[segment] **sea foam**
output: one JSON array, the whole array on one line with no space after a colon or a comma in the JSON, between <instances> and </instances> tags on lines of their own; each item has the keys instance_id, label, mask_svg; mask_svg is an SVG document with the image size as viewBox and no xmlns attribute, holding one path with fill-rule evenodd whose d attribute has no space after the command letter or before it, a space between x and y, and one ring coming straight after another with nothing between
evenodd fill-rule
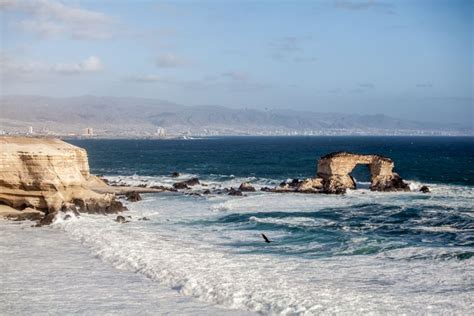
<instances>
[{"instance_id":1,"label":"sea foam","mask_svg":"<svg viewBox=\"0 0 474 316\"><path fill-rule=\"evenodd\" d=\"M467 314L471 309L474 277L472 240L465 234L464 228L443 224L451 215L467 219L472 215L473 189L468 187L441 185L431 185L435 194L429 195L413 192L385 193L356 190L345 196L251 193L246 197L212 196L205 198L177 195L144 195L144 201L129 205L132 221L127 224L116 224L111 217L83 215L77 220L56 222L54 226L80 242L106 262L118 268L139 273L184 295L224 307L273 314L366 313L424 313L428 312ZM447 233L457 233L457 247L436 244ZM275 241L266 245L260 237L262 231ZM391 228L397 234L409 234L410 239L391 237ZM416 229L427 234L427 240L417 240ZM152 221L137 221L141 216L148 216Z\"/></svg>"}]
</instances>

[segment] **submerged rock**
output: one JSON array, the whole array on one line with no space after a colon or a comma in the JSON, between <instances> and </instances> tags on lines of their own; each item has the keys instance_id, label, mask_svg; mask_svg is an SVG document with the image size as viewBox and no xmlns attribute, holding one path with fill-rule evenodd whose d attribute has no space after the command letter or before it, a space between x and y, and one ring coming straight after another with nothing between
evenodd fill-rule
<instances>
[{"instance_id":1,"label":"submerged rock","mask_svg":"<svg viewBox=\"0 0 474 316\"><path fill-rule=\"evenodd\" d=\"M176 188L172 187L168 187L161 185L156 185L154 186L150 186L150 189L158 189L164 191L176 192L177 190Z\"/></svg>"},{"instance_id":2,"label":"submerged rock","mask_svg":"<svg viewBox=\"0 0 474 316\"><path fill-rule=\"evenodd\" d=\"M430 188L428 186L424 185L418 190L423 193L427 193L431 192Z\"/></svg>"},{"instance_id":3,"label":"submerged rock","mask_svg":"<svg viewBox=\"0 0 474 316\"><path fill-rule=\"evenodd\" d=\"M127 192L125 195L127 200L131 202L136 202L142 200L142 199L139 193L135 191L130 191L132 192Z\"/></svg>"},{"instance_id":4,"label":"submerged rock","mask_svg":"<svg viewBox=\"0 0 474 316\"><path fill-rule=\"evenodd\" d=\"M190 179L183 182L189 186L193 186L201 184L200 183L199 179L196 177L194 177Z\"/></svg>"},{"instance_id":5,"label":"submerged rock","mask_svg":"<svg viewBox=\"0 0 474 316\"><path fill-rule=\"evenodd\" d=\"M175 171L175 173L174 171L171 175L171 177L175 178L180 176L180 173Z\"/></svg>"},{"instance_id":6,"label":"submerged rock","mask_svg":"<svg viewBox=\"0 0 474 316\"><path fill-rule=\"evenodd\" d=\"M198 178L195 177L184 181L178 182L173 184L173 187L176 189L189 189L190 185L191 186L199 185L200 183Z\"/></svg>"},{"instance_id":7,"label":"submerged rock","mask_svg":"<svg viewBox=\"0 0 474 316\"><path fill-rule=\"evenodd\" d=\"M115 221L119 223L127 223L130 221L126 220L127 219L123 216L120 216L120 215L116 217Z\"/></svg>"},{"instance_id":8,"label":"submerged rock","mask_svg":"<svg viewBox=\"0 0 474 316\"><path fill-rule=\"evenodd\" d=\"M182 182L176 182L178 183L174 183L173 186L176 189L190 189L190 188L186 183Z\"/></svg>"},{"instance_id":9,"label":"submerged rock","mask_svg":"<svg viewBox=\"0 0 474 316\"><path fill-rule=\"evenodd\" d=\"M228 195L233 196L243 196L243 193L239 190L233 189L235 188L231 188L228 194Z\"/></svg>"}]
</instances>

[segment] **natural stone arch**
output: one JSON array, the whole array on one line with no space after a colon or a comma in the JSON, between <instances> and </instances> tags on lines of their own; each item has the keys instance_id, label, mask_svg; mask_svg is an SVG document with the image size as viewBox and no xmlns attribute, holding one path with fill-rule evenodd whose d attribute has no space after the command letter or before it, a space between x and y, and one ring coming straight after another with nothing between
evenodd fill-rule
<instances>
[{"instance_id":1,"label":"natural stone arch","mask_svg":"<svg viewBox=\"0 0 474 316\"><path fill-rule=\"evenodd\" d=\"M322 157L318 162L317 172L317 176L321 181L323 191L329 193L343 193L347 189L355 189L356 185L354 179L349 175L355 166L361 164L369 166L371 177L371 182L370 189L374 191L405 191L409 190L408 186L401 178L398 174L393 172L394 162L389 158L378 155L362 155L345 152L336 152Z\"/></svg>"}]
</instances>

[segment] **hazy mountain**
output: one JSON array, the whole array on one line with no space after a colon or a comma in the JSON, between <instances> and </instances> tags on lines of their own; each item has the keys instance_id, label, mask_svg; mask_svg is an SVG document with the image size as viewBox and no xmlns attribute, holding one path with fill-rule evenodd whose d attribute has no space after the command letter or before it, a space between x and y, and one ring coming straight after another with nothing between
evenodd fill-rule
<instances>
[{"instance_id":1,"label":"hazy mountain","mask_svg":"<svg viewBox=\"0 0 474 316\"><path fill-rule=\"evenodd\" d=\"M60 133L79 133L84 127L93 127L97 134L112 135L149 135L154 133L158 127L164 127L169 133L176 134L188 133L193 134L283 134L298 132L329 134L393 134L397 133L412 134L434 132L457 134L472 134L472 130L464 129L458 126L450 124L418 122L398 119L379 114L375 115L359 115L335 113L321 113L286 110L263 111L246 109L231 109L219 106L185 106L162 100L128 97L107 97L85 96L65 98L55 98L39 96L2 96L0 103L0 129L12 132L16 131L23 132L31 125L37 131L45 129Z\"/></svg>"}]
</instances>

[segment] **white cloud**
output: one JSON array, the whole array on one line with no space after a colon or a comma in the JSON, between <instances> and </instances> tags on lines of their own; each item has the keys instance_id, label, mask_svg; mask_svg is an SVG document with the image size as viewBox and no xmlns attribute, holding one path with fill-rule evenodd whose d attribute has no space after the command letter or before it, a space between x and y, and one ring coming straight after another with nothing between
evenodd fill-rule
<instances>
[{"instance_id":1,"label":"white cloud","mask_svg":"<svg viewBox=\"0 0 474 316\"><path fill-rule=\"evenodd\" d=\"M165 68L169 68L182 66L188 64L187 60L175 54L171 53L165 53L167 54L163 54L158 57L156 62L157 66Z\"/></svg>"},{"instance_id":2,"label":"white cloud","mask_svg":"<svg viewBox=\"0 0 474 316\"><path fill-rule=\"evenodd\" d=\"M63 34L67 34L75 38L98 39L109 37L111 34L109 27L113 22L112 18L102 13L84 9L76 6L68 5L52 0L0 0L0 10L6 11L19 12L26 14L29 18L13 23L22 30L34 33L44 37L49 36L58 36Z\"/></svg>"},{"instance_id":3,"label":"white cloud","mask_svg":"<svg viewBox=\"0 0 474 316\"><path fill-rule=\"evenodd\" d=\"M94 56L91 56L83 61L76 63L59 63L54 65L52 69L55 72L63 74L75 74L95 72L101 71L103 67L101 63L100 59Z\"/></svg>"},{"instance_id":4,"label":"white cloud","mask_svg":"<svg viewBox=\"0 0 474 316\"><path fill-rule=\"evenodd\" d=\"M21 60L10 56L4 53L0 53L0 68L3 74L12 77L21 77L26 75L51 74L70 75L88 73L92 73L100 71L103 69L102 63L98 57L91 56L82 61L74 63L59 63L51 64L43 61Z\"/></svg>"}]
</instances>

